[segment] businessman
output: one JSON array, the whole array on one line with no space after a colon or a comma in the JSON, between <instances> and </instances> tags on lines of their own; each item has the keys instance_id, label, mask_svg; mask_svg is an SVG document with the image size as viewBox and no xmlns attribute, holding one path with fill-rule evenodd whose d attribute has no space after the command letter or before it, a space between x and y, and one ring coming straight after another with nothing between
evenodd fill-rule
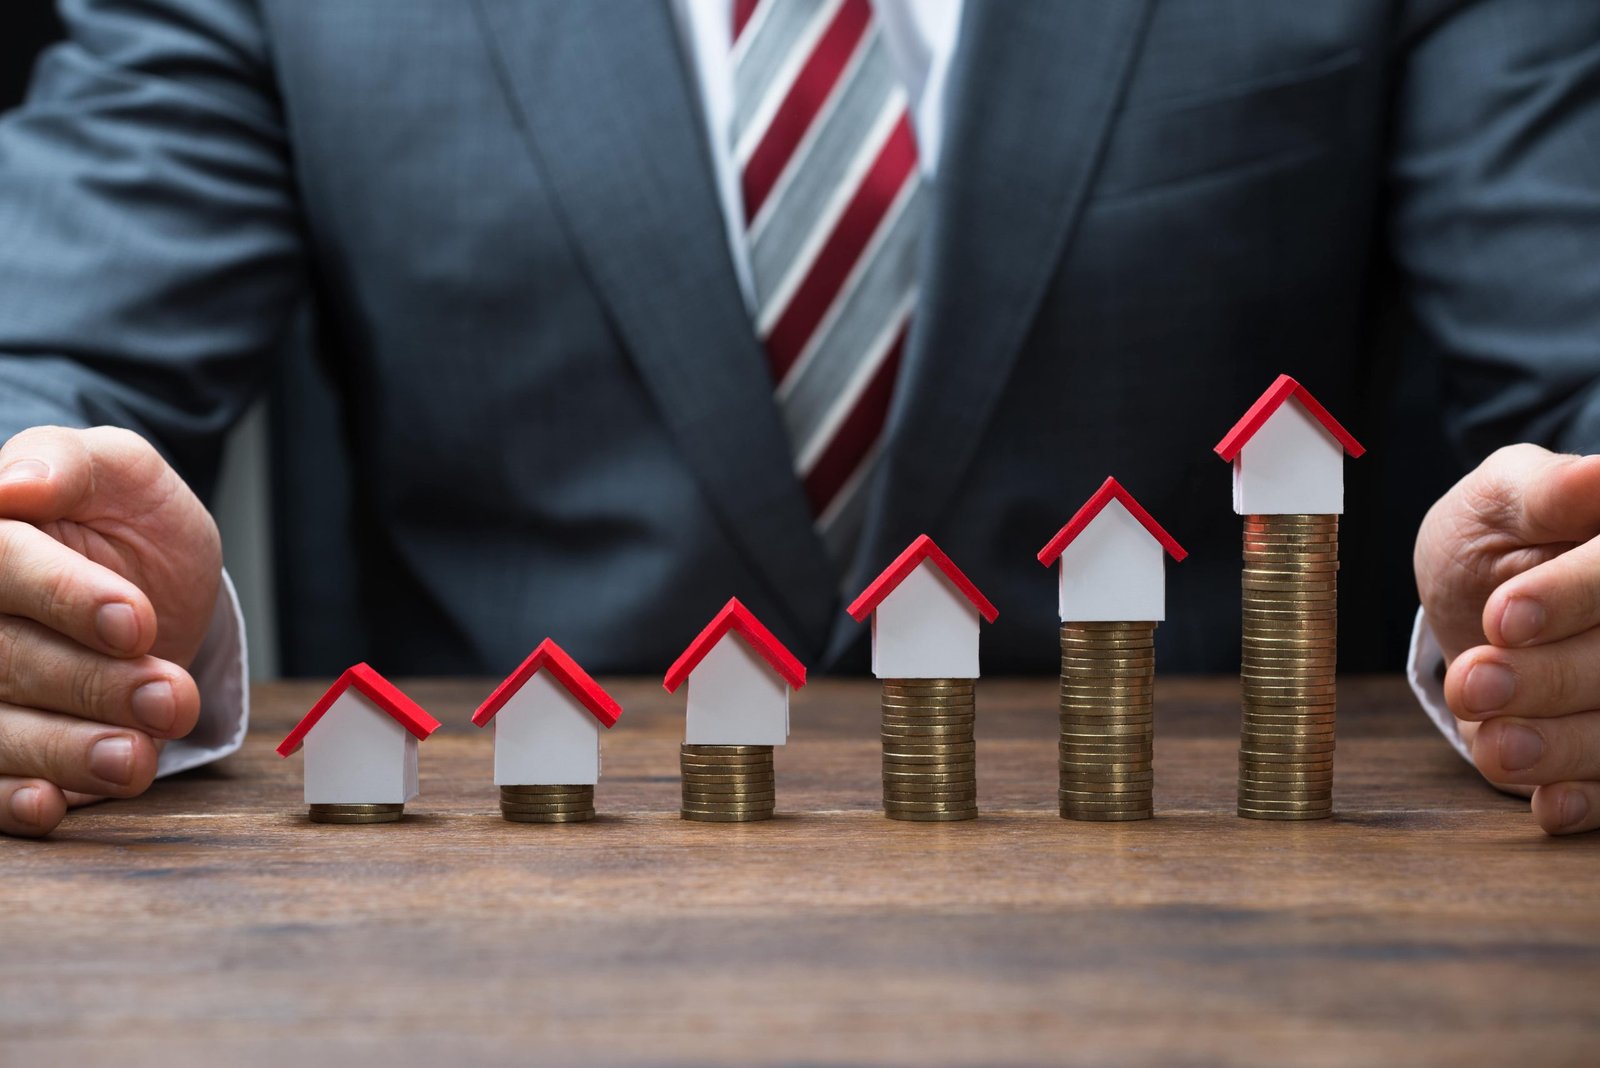
<instances>
[{"instance_id":1,"label":"businessman","mask_svg":"<svg viewBox=\"0 0 1600 1068\"><path fill-rule=\"evenodd\" d=\"M1174 572L1162 663L1178 670L1227 670L1234 654L1238 537L1208 451L1222 424L1281 370L1294 369L1337 412L1385 381L1369 354L1377 307L1398 298L1447 362L1451 433L1482 464L1434 505L1415 544L1421 611L1413 660L1423 705L1492 782L1531 793L1538 825L1555 834L1600 827L1600 461L1580 457L1600 446L1600 7L1587 0L1356 0L1303 6L1268 0L965 0L680 0L676 2L175 0L62 0L71 40L42 60L28 104L0 122L0 524L0 832L43 835L78 801L140 793L154 777L228 752L243 731L242 640L213 522L197 497L224 431L258 391L288 322L309 301L341 396L360 523L365 647L387 671L446 672L506 665L547 632L601 670L657 670L708 608L736 592L819 667L849 661L861 641L839 602L916 533L931 530L1007 609L985 643L987 669L1036 669L1034 640L1054 623L1030 550L1109 468L1163 516L1184 515L1193 558Z\"/></svg>"}]
</instances>

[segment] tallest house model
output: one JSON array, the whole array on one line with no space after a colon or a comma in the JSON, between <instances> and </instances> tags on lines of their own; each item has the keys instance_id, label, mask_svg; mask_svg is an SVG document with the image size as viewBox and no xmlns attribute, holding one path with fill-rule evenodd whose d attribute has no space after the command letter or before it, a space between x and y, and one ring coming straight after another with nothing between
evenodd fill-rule
<instances>
[{"instance_id":1,"label":"tallest house model","mask_svg":"<svg viewBox=\"0 0 1600 1068\"><path fill-rule=\"evenodd\" d=\"M1282 374L1215 448L1218 455L1233 465L1233 509L1244 517L1242 592L1242 721L1237 814L1246 818L1296 820L1327 818L1332 814L1332 778L1336 709L1338 522L1344 509L1343 470L1345 456L1358 457L1366 450L1295 379Z\"/></svg>"}]
</instances>

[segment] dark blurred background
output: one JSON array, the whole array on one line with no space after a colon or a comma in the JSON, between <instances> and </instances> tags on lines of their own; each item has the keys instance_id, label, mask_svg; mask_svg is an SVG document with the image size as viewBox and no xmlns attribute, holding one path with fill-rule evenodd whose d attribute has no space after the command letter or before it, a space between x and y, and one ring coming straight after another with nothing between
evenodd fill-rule
<instances>
[{"instance_id":1,"label":"dark blurred background","mask_svg":"<svg viewBox=\"0 0 1600 1068\"><path fill-rule=\"evenodd\" d=\"M34 57L45 45L60 37L61 29L50 0L4 0L3 12L0 16L0 110L13 106L23 95Z\"/></svg>"},{"instance_id":2,"label":"dark blurred background","mask_svg":"<svg viewBox=\"0 0 1600 1068\"><path fill-rule=\"evenodd\" d=\"M267 415L257 412L233 442L221 485L211 501L228 544L229 568L240 587L251 634L253 675L328 675L361 657L359 638L349 623L356 618L345 470L324 461L344 454L337 436L338 408L315 359L308 316L293 345L279 362ZM1363 410L1336 413L1369 448L1368 457L1348 465L1348 500L1341 538L1346 579L1341 588L1340 667L1352 671L1400 670L1417 604L1409 559L1415 531L1428 505L1465 470L1465 459L1452 454L1441 433L1439 359L1397 300L1379 314L1373 341L1384 381L1375 381ZM51 0L0 0L0 112L21 101L35 55L62 33ZM288 451L270 447L286 432L287 413L294 413L294 434L325 437L320 447ZM298 632L280 634L274 602L311 606ZM323 560L317 574L296 572L292 560ZM314 467L303 467L307 455L321 458ZM1219 492L1225 492L1225 472L1218 471ZM270 492L292 484L294 492Z\"/></svg>"}]
</instances>

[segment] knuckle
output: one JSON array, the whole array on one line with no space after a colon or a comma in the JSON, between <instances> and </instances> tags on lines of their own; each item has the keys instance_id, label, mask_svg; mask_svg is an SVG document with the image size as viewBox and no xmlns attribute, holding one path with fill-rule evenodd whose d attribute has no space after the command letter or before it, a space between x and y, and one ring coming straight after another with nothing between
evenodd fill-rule
<instances>
[{"instance_id":1,"label":"knuckle","mask_svg":"<svg viewBox=\"0 0 1600 1068\"><path fill-rule=\"evenodd\" d=\"M53 717L37 726L38 743L36 748L41 771L45 776L59 782L63 779L82 779L87 772L87 744L68 723L57 721Z\"/></svg>"},{"instance_id":2,"label":"knuckle","mask_svg":"<svg viewBox=\"0 0 1600 1068\"><path fill-rule=\"evenodd\" d=\"M20 652L22 626L15 617L0 616L0 694L13 699L21 692L22 682L20 665L25 658Z\"/></svg>"},{"instance_id":3,"label":"knuckle","mask_svg":"<svg viewBox=\"0 0 1600 1068\"><path fill-rule=\"evenodd\" d=\"M92 716L97 719L102 718L102 707L106 694L102 673L91 664L81 663L73 667L70 685L71 707L79 713Z\"/></svg>"}]
</instances>

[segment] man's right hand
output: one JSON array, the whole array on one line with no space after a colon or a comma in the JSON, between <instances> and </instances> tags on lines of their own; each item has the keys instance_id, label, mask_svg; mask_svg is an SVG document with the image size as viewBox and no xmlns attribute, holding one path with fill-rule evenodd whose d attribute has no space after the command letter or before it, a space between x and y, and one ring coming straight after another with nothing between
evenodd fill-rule
<instances>
[{"instance_id":1,"label":"man's right hand","mask_svg":"<svg viewBox=\"0 0 1600 1068\"><path fill-rule=\"evenodd\" d=\"M124 429L37 427L21 432L0 448L0 834L39 836L53 830L71 804L103 797L132 797L147 788L155 775L159 744L192 731L199 713L199 693L187 670L199 649L212 615L220 582L221 544L211 516L182 479L143 438Z\"/></svg>"}]
</instances>

